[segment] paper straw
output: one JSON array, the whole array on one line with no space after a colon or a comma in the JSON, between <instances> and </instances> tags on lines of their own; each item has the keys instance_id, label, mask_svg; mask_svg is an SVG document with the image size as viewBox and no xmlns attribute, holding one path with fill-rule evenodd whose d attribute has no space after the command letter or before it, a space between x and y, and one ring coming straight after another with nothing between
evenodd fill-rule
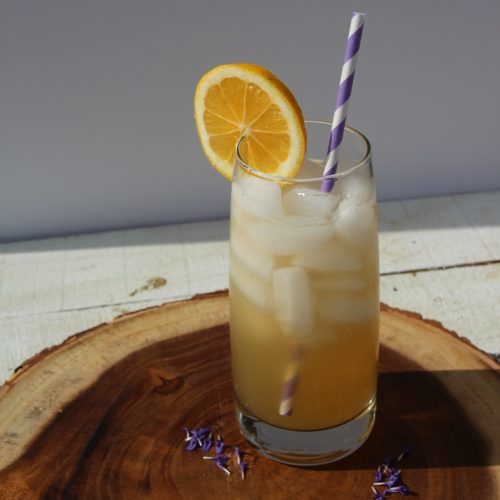
<instances>
[{"instance_id":1,"label":"paper straw","mask_svg":"<svg viewBox=\"0 0 500 500\"><path fill-rule=\"evenodd\" d=\"M335 110L332 122L331 131L328 149L328 156L324 171L324 176L335 174L337 169L338 163L339 151L343 137L346 120L348 106L353 84L358 51L360 46L364 23L366 14L357 12L353 12L344 57L344 61L337 96ZM322 192L330 192L334 184L334 179L324 179L321 188Z\"/></svg>"},{"instance_id":2,"label":"paper straw","mask_svg":"<svg viewBox=\"0 0 500 500\"><path fill-rule=\"evenodd\" d=\"M301 346L297 346L292 352L292 354L286 366L279 410L279 414L283 416L291 416L293 412L293 402L295 394L296 393L299 380L300 366L303 356L303 349Z\"/></svg>"}]
</instances>

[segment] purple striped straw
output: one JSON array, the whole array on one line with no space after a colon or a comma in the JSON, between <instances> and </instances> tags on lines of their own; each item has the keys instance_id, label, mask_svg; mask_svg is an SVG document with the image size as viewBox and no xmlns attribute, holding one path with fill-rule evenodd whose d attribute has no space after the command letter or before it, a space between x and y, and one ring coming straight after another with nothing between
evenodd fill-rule
<instances>
[{"instance_id":1,"label":"purple striped straw","mask_svg":"<svg viewBox=\"0 0 500 500\"><path fill-rule=\"evenodd\" d=\"M299 380L300 370L300 366L303 356L303 348L299 345L294 348L285 369L284 382L282 387L282 391L279 410L279 414L283 416L292 416L293 410L293 402L295 394L296 393Z\"/></svg>"},{"instance_id":2,"label":"purple striped straw","mask_svg":"<svg viewBox=\"0 0 500 500\"><path fill-rule=\"evenodd\" d=\"M327 155L328 156L323 175L328 176L336 173L338 164L339 151L343 137L349 101L352 89L358 52L359 51L366 13L353 12L344 56L344 60L336 102L335 110L332 122L331 131ZM330 192L334 184L334 179L324 179L321 188L322 192Z\"/></svg>"}]
</instances>

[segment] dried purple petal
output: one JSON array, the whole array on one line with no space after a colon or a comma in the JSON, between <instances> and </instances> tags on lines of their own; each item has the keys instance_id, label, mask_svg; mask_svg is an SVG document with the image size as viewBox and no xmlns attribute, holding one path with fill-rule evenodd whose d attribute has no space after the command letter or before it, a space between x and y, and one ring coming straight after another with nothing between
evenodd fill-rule
<instances>
[{"instance_id":1,"label":"dried purple petal","mask_svg":"<svg viewBox=\"0 0 500 500\"><path fill-rule=\"evenodd\" d=\"M216 466L223 471L228 475L232 474L231 473L226 467L217 463L216 462Z\"/></svg>"},{"instance_id":2,"label":"dried purple petal","mask_svg":"<svg viewBox=\"0 0 500 500\"><path fill-rule=\"evenodd\" d=\"M371 488L374 495L374 500L383 500L384 496L385 498L385 493L379 493L373 485Z\"/></svg>"},{"instance_id":3,"label":"dried purple petal","mask_svg":"<svg viewBox=\"0 0 500 500\"><path fill-rule=\"evenodd\" d=\"M196 429L193 429L192 432L195 437L201 438L205 436L206 435L210 434L210 429L208 428L200 428Z\"/></svg>"},{"instance_id":4,"label":"dried purple petal","mask_svg":"<svg viewBox=\"0 0 500 500\"><path fill-rule=\"evenodd\" d=\"M226 465L229 459L230 458L226 455L217 455L215 458L216 463L217 463L224 466Z\"/></svg>"},{"instance_id":5,"label":"dried purple petal","mask_svg":"<svg viewBox=\"0 0 500 500\"><path fill-rule=\"evenodd\" d=\"M389 488L386 491L390 493L400 493L404 495L404 496L408 496L412 495L410 488L403 484L401 485Z\"/></svg>"},{"instance_id":6,"label":"dried purple petal","mask_svg":"<svg viewBox=\"0 0 500 500\"><path fill-rule=\"evenodd\" d=\"M248 464L245 462L241 461L239 464L240 471L242 479L244 480L246 476L246 471L248 467Z\"/></svg>"},{"instance_id":7,"label":"dried purple petal","mask_svg":"<svg viewBox=\"0 0 500 500\"><path fill-rule=\"evenodd\" d=\"M230 458L226 455L218 455L214 456L203 456L203 459L213 461L217 467L224 471L225 473L229 475L230 473L229 469L227 467L227 463L229 459Z\"/></svg>"},{"instance_id":8,"label":"dried purple petal","mask_svg":"<svg viewBox=\"0 0 500 500\"><path fill-rule=\"evenodd\" d=\"M188 451L194 451L197 447L201 447L204 451L208 451L212 445L211 434L210 429L206 428L195 428L193 429L185 428L183 429L186 433L185 441L188 442L186 449Z\"/></svg>"},{"instance_id":9,"label":"dried purple petal","mask_svg":"<svg viewBox=\"0 0 500 500\"><path fill-rule=\"evenodd\" d=\"M214 446L213 435L209 428L200 427L191 429L187 428L182 429L187 433L185 440L187 444L185 449L188 451L193 451L199 447L206 453ZM227 447L219 434L215 441L215 456L204 455L202 459L213 461L214 464L226 474L230 476L231 472L228 466L229 456L223 453ZM244 452L238 446L233 447L242 479L245 479L248 464L243 461Z\"/></svg>"},{"instance_id":10,"label":"dried purple petal","mask_svg":"<svg viewBox=\"0 0 500 500\"><path fill-rule=\"evenodd\" d=\"M221 454L224 452L225 446L224 442L220 435L218 435L215 442L215 451L217 455Z\"/></svg>"},{"instance_id":11,"label":"dried purple petal","mask_svg":"<svg viewBox=\"0 0 500 500\"><path fill-rule=\"evenodd\" d=\"M237 446L236 445L233 449L237 459L237 463L240 464L242 461L244 452Z\"/></svg>"},{"instance_id":12,"label":"dried purple petal","mask_svg":"<svg viewBox=\"0 0 500 500\"><path fill-rule=\"evenodd\" d=\"M212 439L210 434L208 437L202 440L202 450L206 452L210 451L211 448L213 444Z\"/></svg>"},{"instance_id":13,"label":"dried purple petal","mask_svg":"<svg viewBox=\"0 0 500 500\"><path fill-rule=\"evenodd\" d=\"M371 489L374 495L374 500L379 500L393 493L399 493L405 496L409 496L414 494L407 485L405 485L402 479L402 471L395 466L395 464L401 461L404 456L410 452L410 448L406 446L396 460L391 457L384 458L381 464L375 472L375 482L372 484ZM387 487L383 492L378 492L377 487Z\"/></svg>"},{"instance_id":14,"label":"dried purple petal","mask_svg":"<svg viewBox=\"0 0 500 500\"><path fill-rule=\"evenodd\" d=\"M230 473L226 466L228 461L229 457L225 455L218 455L215 459L215 463L217 467L224 471L225 473L229 475Z\"/></svg>"},{"instance_id":15,"label":"dried purple petal","mask_svg":"<svg viewBox=\"0 0 500 500\"><path fill-rule=\"evenodd\" d=\"M242 479L245 479L248 466L248 464L247 463L243 461L243 459L245 452L241 450L238 446L233 447L233 448L240 470L240 472Z\"/></svg>"},{"instance_id":16,"label":"dried purple petal","mask_svg":"<svg viewBox=\"0 0 500 500\"><path fill-rule=\"evenodd\" d=\"M198 442L195 438L191 438L188 442L188 443L185 449L187 450L185 451L194 451L198 446Z\"/></svg>"},{"instance_id":17,"label":"dried purple petal","mask_svg":"<svg viewBox=\"0 0 500 500\"><path fill-rule=\"evenodd\" d=\"M198 429L193 429L192 432L193 436L197 441L200 447L203 447L203 440L210 434L210 430L207 428L200 428Z\"/></svg>"},{"instance_id":18,"label":"dried purple petal","mask_svg":"<svg viewBox=\"0 0 500 500\"><path fill-rule=\"evenodd\" d=\"M401 479L401 471L396 471L387 478L387 485L390 487L397 485L397 484Z\"/></svg>"}]
</instances>

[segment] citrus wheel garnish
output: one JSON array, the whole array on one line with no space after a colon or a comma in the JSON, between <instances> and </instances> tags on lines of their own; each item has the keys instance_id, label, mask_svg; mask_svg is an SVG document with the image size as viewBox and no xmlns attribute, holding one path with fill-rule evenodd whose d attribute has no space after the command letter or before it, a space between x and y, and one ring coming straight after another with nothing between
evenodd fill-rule
<instances>
[{"instance_id":1,"label":"citrus wheel garnish","mask_svg":"<svg viewBox=\"0 0 500 500\"><path fill-rule=\"evenodd\" d=\"M228 179L232 179L236 145L244 134L245 139L241 144L240 152L244 161L254 168L263 172L284 177L294 177L300 168L304 157L306 145L306 133L301 110L289 89L267 69L253 64L227 64L213 68L201 78L196 88L194 101L195 119L199 137L205 155L214 168Z\"/></svg>"}]
</instances>

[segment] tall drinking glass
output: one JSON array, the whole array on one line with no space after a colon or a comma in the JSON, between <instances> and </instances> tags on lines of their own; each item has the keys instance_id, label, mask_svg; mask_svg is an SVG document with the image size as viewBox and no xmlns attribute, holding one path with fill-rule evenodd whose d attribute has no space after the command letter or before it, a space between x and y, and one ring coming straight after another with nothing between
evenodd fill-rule
<instances>
[{"instance_id":1,"label":"tall drinking glass","mask_svg":"<svg viewBox=\"0 0 500 500\"><path fill-rule=\"evenodd\" d=\"M296 465L314 465L331 462L346 456L361 446L369 435L375 419L379 324L378 241L376 200L369 141L360 133L346 126L338 169L331 192L321 192L325 138L329 137L330 124L326 122L306 121L308 143L306 157L297 178L280 178L252 168L252 159L246 156L245 138L241 139L237 148L232 186L230 238L230 328L232 369L237 417L242 434L263 454L275 460Z\"/></svg>"}]
</instances>

